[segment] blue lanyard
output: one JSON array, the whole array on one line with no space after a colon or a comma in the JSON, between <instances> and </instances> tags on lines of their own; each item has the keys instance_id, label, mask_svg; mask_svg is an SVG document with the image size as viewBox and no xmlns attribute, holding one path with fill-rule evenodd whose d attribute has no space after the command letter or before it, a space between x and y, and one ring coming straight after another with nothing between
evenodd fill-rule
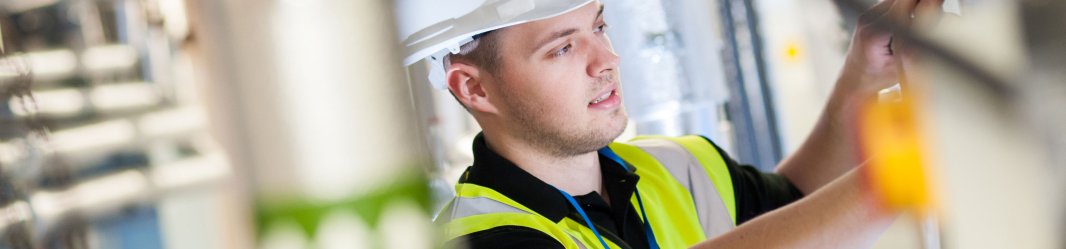
<instances>
[{"instance_id":1,"label":"blue lanyard","mask_svg":"<svg viewBox=\"0 0 1066 249\"><path fill-rule=\"evenodd\" d=\"M640 206L645 232L649 244L649 248L654 249L660 249L656 239L647 217L647 212L645 211L641 196L638 189L634 188L638 203L639 208ZM608 147L606 147L598 151L618 163L620 165L628 172L629 170L624 161Z\"/></svg>"},{"instance_id":2,"label":"blue lanyard","mask_svg":"<svg viewBox=\"0 0 1066 249\"><path fill-rule=\"evenodd\" d=\"M560 189L557 189L578 212L590 229L600 242L604 249L610 248L593 224L588 216L572 196L566 192ZM639 191L635 189L638 205L641 211L645 233L650 249L659 249L659 245L658 245L647 217L647 212L645 211ZM602 154L613 160L623 167L627 172L629 169L621 159L612 151L606 147L598 151Z\"/></svg>"},{"instance_id":3,"label":"blue lanyard","mask_svg":"<svg viewBox=\"0 0 1066 249\"><path fill-rule=\"evenodd\" d=\"M610 248L605 241L593 224L590 219L580 206L572 196L566 192L562 190L557 188L557 190L561 192L571 205L576 208L578 212L588 226L589 227L605 249L609 249Z\"/></svg>"}]
</instances>

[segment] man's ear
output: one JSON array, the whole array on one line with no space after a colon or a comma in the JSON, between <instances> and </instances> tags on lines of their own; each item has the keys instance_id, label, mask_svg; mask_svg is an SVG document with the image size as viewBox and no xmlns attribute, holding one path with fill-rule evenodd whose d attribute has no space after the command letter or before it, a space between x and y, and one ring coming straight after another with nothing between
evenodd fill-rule
<instances>
[{"instance_id":1,"label":"man's ear","mask_svg":"<svg viewBox=\"0 0 1066 249\"><path fill-rule=\"evenodd\" d=\"M446 74L447 85L449 89L460 103L468 109L474 111L488 113L496 113L497 109L489 100L489 95L484 86L486 76L478 67L468 64L460 62L452 62Z\"/></svg>"}]
</instances>

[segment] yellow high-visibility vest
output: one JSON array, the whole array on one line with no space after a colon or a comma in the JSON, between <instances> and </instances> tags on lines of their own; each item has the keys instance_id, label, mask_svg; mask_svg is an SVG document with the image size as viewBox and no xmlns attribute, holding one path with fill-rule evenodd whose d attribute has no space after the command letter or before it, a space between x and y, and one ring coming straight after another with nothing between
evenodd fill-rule
<instances>
[{"instance_id":1,"label":"yellow high-visibility vest","mask_svg":"<svg viewBox=\"0 0 1066 249\"><path fill-rule=\"evenodd\" d=\"M656 241L661 248L685 248L733 229L736 224L736 206L732 181L725 161L712 144L700 136L669 137L643 136L626 143L612 143L608 147L630 166L636 168L635 172L640 178L636 189L641 192L648 221L651 225ZM469 183L458 183L456 187L456 197L449 202L438 216L437 221L445 224L445 238L449 240L465 235L502 226L523 226L540 231L554 238L567 249L603 247L592 231L581 222L565 217L558 222L554 222L493 189ZM631 202L638 215L642 215L635 196L631 196ZM619 248L615 242L607 240L608 247Z\"/></svg>"}]
</instances>

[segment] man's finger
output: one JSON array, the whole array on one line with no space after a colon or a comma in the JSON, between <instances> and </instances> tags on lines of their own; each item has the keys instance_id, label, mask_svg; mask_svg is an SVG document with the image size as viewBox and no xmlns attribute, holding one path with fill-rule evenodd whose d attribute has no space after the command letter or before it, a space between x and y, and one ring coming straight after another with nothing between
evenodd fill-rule
<instances>
[{"instance_id":1,"label":"man's finger","mask_svg":"<svg viewBox=\"0 0 1066 249\"><path fill-rule=\"evenodd\" d=\"M888 16L894 19L893 21L901 22L904 24L909 24L912 16L919 0L895 0L890 10Z\"/></svg>"},{"instance_id":2,"label":"man's finger","mask_svg":"<svg viewBox=\"0 0 1066 249\"><path fill-rule=\"evenodd\" d=\"M943 0L920 0L917 7L917 12L927 11L942 12L942 7L945 1Z\"/></svg>"},{"instance_id":3,"label":"man's finger","mask_svg":"<svg viewBox=\"0 0 1066 249\"><path fill-rule=\"evenodd\" d=\"M922 0L918 4L917 8L915 11L915 15L917 19L921 19L929 21L938 21L943 15L943 8L944 0Z\"/></svg>"},{"instance_id":4,"label":"man's finger","mask_svg":"<svg viewBox=\"0 0 1066 249\"><path fill-rule=\"evenodd\" d=\"M869 9L864 12L860 15L859 20L860 25L870 24L879 19L884 17L888 12L893 4L897 0L883 0L873 6Z\"/></svg>"},{"instance_id":5,"label":"man's finger","mask_svg":"<svg viewBox=\"0 0 1066 249\"><path fill-rule=\"evenodd\" d=\"M868 12L870 12L878 15L878 16L882 15L886 13L890 10L892 5L897 1L895 0L881 0L876 4L869 9Z\"/></svg>"}]
</instances>

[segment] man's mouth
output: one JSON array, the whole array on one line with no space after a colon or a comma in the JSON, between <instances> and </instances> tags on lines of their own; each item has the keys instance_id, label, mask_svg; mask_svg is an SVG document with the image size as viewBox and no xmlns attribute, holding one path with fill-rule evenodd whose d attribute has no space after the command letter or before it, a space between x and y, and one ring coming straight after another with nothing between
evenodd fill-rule
<instances>
[{"instance_id":1,"label":"man's mouth","mask_svg":"<svg viewBox=\"0 0 1066 249\"><path fill-rule=\"evenodd\" d=\"M605 93L602 95L593 100L590 104L596 104L605 100L615 93L614 92L612 89L612 91Z\"/></svg>"},{"instance_id":2,"label":"man's mouth","mask_svg":"<svg viewBox=\"0 0 1066 249\"><path fill-rule=\"evenodd\" d=\"M605 91L599 95L594 99L589 102L589 108L596 109L611 109L615 108L620 105L621 102L617 86L603 90Z\"/></svg>"}]
</instances>

